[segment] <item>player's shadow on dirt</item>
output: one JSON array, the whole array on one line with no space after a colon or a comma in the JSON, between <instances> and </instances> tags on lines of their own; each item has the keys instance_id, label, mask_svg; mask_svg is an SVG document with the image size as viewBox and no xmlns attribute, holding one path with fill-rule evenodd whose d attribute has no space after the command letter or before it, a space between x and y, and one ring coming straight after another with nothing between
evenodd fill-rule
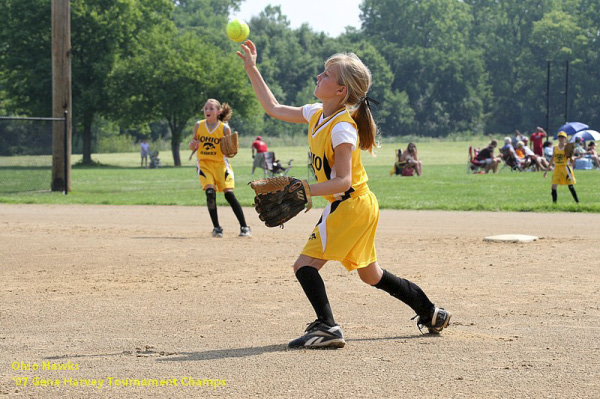
<instances>
[{"instance_id":1,"label":"player's shadow on dirt","mask_svg":"<svg viewBox=\"0 0 600 399\"><path fill-rule=\"evenodd\" d=\"M279 352L283 352L288 350L286 345L278 344L280 345L270 345L258 347L237 348L231 349L211 350L199 352L178 353L179 356L172 356L155 359L158 361L172 362L173 361L194 361L211 360L229 358L237 358L255 356L266 353Z\"/></svg>"},{"instance_id":2,"label":"player's shadow on dirt","mask_svg":"<svg viewBox=\"0 0 600 399\"><path fill-rule=\"evenodd\" d=\"M294 349L290 349L284 344L270 345L258 347L252 347L216 350L209 350L200 352L178 353L174 356L162 357L155 360L162 362L198 361L231 358L240 358L260 355L265 353L282 352L290 351L294 352L298 350ZM384 337L366 338L350 339L346 341L350 343L355 342L364 342L388 340L393 341L416 339L418 338L423 339L436 338L440 336L434 335L424 334L426 335L397 336L395 337Z\"/></svg>"},{"instance_id":3,"label":"player's shadow on dirt","mask_svg":"<svg viewBox=\"0 0 600 399\"><path fill-rule=\"evenodd\" d=\"M433 339L441 337L441 335L431 334L420 334L418 335L403 336L387 337L361 338L353 339L346 339L346 342L350 343L355 342L360 342L383 341L398 341L416 339Z\"/></svg>"},{"instance_id":4,"label":"player's shadow on dirt","mask_svg":"<svg viewBox=\"0 0 600 399\"><path fill-rule=\"evenodd\" d=\"M133 236L135 237L131 237L131 239L139 239L143 240L147 239L156 240L168 239L177 240L185 240L194 239L198 237L181 237L161 236L149 236L145 237L141 236Z\"/></svg>"}]
</instances>

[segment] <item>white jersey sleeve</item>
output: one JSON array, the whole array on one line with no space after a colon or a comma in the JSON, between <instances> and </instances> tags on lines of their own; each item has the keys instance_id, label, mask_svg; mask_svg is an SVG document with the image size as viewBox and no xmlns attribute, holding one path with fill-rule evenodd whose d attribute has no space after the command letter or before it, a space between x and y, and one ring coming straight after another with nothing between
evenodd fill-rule
<instances>
[{"instance_id":1,"label":"white jersey sleeve","mask_svg":"<svg viewBox=\"0 0 600 399\"><path fill-rule=\"evenodd\" d=\"M353 125L347 122L340 122L333 127L332 132L332 147L335 148L339 145L345 143L350 143L352 146L352 151L356 150L357 136L357 131Z\"/></svg>"},{"instance_id":2,"label":"white jersey sleeve","mask_svg":"<svg viewBox=\"0 0 600 399\"><path fill-rule=\"evenodd\" d=\"M357 132L355 128L352 124L345 122L340 122L333 127L332 132L332 147L335 148L339 145L345 143L351 143L353 152L356 149L357 139ZM314 113L322 109L322 103L316 103L314 104L307 104L302 107L303 116L309 122Z\"/></svg>"},{"instance_id":3,"label":"white jersey sleeve","mask_svg":"<svg viewBox=\"0 0 600 399\"><path fill-rule=\"evenodd\" d=\"M322 104L320 103L317 103L313 104L307 104L302 107L303 116L308 123L314 114L314 113L322 109Z\"/></svg>"}]
</instances>

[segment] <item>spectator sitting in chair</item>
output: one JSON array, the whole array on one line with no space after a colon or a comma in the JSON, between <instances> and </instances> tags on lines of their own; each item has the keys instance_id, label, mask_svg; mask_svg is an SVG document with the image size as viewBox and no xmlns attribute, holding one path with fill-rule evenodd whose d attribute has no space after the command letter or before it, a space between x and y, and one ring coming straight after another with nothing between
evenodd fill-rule
<instances>
[{"instance_id":1,"label":"spectator sitting in chair","mask_svg":"<svg viewBox=\"0 0 600 399\"><path fill-rule=\"evenodd\" d=\"M523 165L525 169L530 166L535 165L537 171L542 169L546 171L548 167L548 163L544 157L536 155L524 142L521 141L517 143L517 148L516 152L518 156L521 151L523 154L524 161Z\"/></svg>"},{"instance_id":2,"label":"spectator sitting in chair","mask_svg":"<svg viewBox=\"0 0 600 399\"><path fill-rule=\"evenodd\" d=\"M251 146L252 152L252 158L256 157L255 156L255 152L258 153L262 153L267 152L267 146L265 142L263 141L261 136L257 136L254 142L253 142Z\"/></svg>"},{"instance_id":3,"label":"spectator sitting in chair","mask_svg":"<svg viewBox=\"0 0 600 399\"><path fill-rule=\"evenodd\" d=\"M485 173L489 173L493 169L493 173L497 173L498 167L502 158L494 156L494 151L498 144L497 140L493 139L486 148L480 150L476 157L477 160L485 163Z\"/></svg>"},{"instance_id":4,"label":"spectator sitting in chair","mask_svg":"<svg viewBox=\"0 0 600 399\"><path fill-rule=\"evenodd\" d=\"M406 150L401 154L400 159L400 163L406 162L405 167L413 168L418 176L422 176L422 163L418 157L418 153L416 145L413 143L409 143Z\"/></svg>"},{"instance_id":5,"label":"spectator sitting in chair","mask_svg":"<svg viewBox=\"0 0 600 399\"><path fill-rule=\"evenodd\" d=\"M520 141L517 142L515 150L514 149L519 164L520 164L522 169L526 169L531 165L531 161L529 157L526 156L524 149L524 142L520 140Z\"/></svg>"},{"instance_id":6,"label":"spectator sitting in chair","mask_svg":"<svg viewBox=\"0 0 600 399\"><path fill-rule=\"evenodd\" d=\"M573 151L573 158L576 159L584 158L586 154L585 143L582 137L577 137L575 143L575 147Z\"/></svg>"},{"instance_id":7,"label":"spectator sitting in chair","mask_svg":"<svg viewBox=\"0 0 600 399\"><path fill-rule=\"evenodd\" d=\"M595 167L600 168L600 158L596 150L596 146L594 141L590 141L588 144L587 150L586 151L586 155L592 160Z\"/></svg>"},{"instance_id":8,"label":"spectator sitting in chair","mask_svg":"<svg viewBox=\"0 0 600 399\"><path fill-rule=\"evenodd\" d=\"M506 163L509 166L513 169L521 169L521 162L512 144L512 141L510 137L505 137L504 141L504 145L501 149L502 158Z\"/></svg>"},{"instance_id":9,"label":"spectator sitting in chair","mask_svg":"<svg viewBox=\"0 0 600 399\"><path fill-rule=\"evenodd\" d=\"M517 131L516 129L515 134L511 141L512 141L511 143L513 146L515 149L519 141L521 141L525 142L526 138L518 129Z\"/></svg>"},{"instance_id":10,"label":"spectator sitting in chair","mask_svg":"<svg viewBox=\"0 0 600 399\"><path fill-rule=\"evenodd\" d=\"M550 141L546 141L543 145L543 153L546 160L548 163L552 159L553 153L553 143Z\"/></svg>"}]
</instances>

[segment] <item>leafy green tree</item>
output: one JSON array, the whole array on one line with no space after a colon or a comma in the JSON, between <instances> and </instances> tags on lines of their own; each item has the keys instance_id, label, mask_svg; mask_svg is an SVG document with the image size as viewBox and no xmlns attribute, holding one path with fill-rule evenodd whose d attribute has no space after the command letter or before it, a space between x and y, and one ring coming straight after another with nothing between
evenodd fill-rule
<instances>
[{"instance_id":1,"label":"leafy green tree","mask_svg":"<svg viewBox=\"0 0 600 399\"><path fill-rule=\"evenodd\" d=\"M0 69L4 70L0 78L6 94L5 106L8 112L38 116L48 116L52 114L51 38L50 19L51 15L50 0L33 0L29 1L9 0L2 0L0 4L0 13L2 20L0 27Z\"/></svg>"},{"instance_id":2,"label":"leafy green tree","mask_svg":"<svg viewBox=\"0 0 600 399\"><path fill-rule=\"evenodd\" d=\"M541 121L545 119L545 76L547 59L532 58L531 55L526 55L535 22L539 20L552 9L553 0L526 1L516 0L497 1L493 0L464 0L470 6L474 21L470 40L483 50L484 58L493 100L484 110L488 116L486 132L511 132L515 129L526 131L528 126L534 127L542 124ZM529 75L527 84L523 80L523 75Z\"/></svg>"},{"instance_id":3,"label":"leafy green tree","mask_svg":"<svg viewBox=\"0 0 600 399\"><path fill-rule=\"evenodd\" d=\"M107 78L120 54L126 53L135 42L138 34L151 26L169 18L173 6L170 0L71 0L72 80L74 124L81 127L83 147L83 163L88 164L92 163L93 124L96 117L107 113L109 99L106 89ZM16 111L37 115L49 115L51 111L51 51L50 0L34 0L30 1L4 0L0 5L0 13L7 16L2 26L0 40L7 51L1 60L7 92L11 99L12 108Z\"/></svg>"},{"instance_id":4,"label":"leafy green tree","mask_svg":"<svg viewBox=\"0 0 600 399\"><path fill-rule=\"evenodd\" d=\"M570 115L570 120L579 120L591 125L596 131L600 125L600 88L600 76L599 69L595 66L600 65L600 39L598 35L598 28L600 24L600 0L567 0L563 10L577 17L577 26L582 30L582 34L587 38L587 45L578 53L576 58L582 61L575 62L571 70L572 100Z\"/></svg>"},{"instance_id":5,"label":"leafy green tree","mask_svg":"<svg viewBox=\"0 0 600 399\"><path fill-rule=\"evenodd\" d=\"M175 7L173 15L173 19L178 29L197 29L202 33L209 36L216 32L224 29L224 25L228 20L230 12L234 10L239 10L239 7L243 0L174 0L173 2Z\"/></svg>"},{"instance_id":6,"label":"leafy green tree","mask_svg":"<svg viewBox=\"0 0 600 399\"><path fill-rule=\"evenodd\" d=\"M577 119L600 123L597 112L592 104L598 100L598 76L590 66L597 60L598 46L597 30L600 23L599 0L541 0L534 2L511 0L499 2L492 0L465 0L471 7L474 18L474 27L471 40L483 48L493 100L486 110L489 116L487 131L511 131L517 128L526 131L544 123L546 116L546 101L547 63L551 61L550 114L550 129L558 127L564 122L565 61L570 59L569 107Z\"/></svg>"},{"instance_id":7,"label":"leafy green tree","mask_svg":"<svg viewBox=\"0 0 600 399\"><path fill-rule=\"evenodd\" d=\"M119 119L128 124L134 124L149 120L161 119L167 121L171 134L171 148L175 166L181 166L179 147L183 139L183 132L192 118L200 113L207 99L215 98L222 102L227 102L233 107L234 112L246 115L256 112L258 105L251 88L246 81L242 64L234 53L225 54L218 48L204 42L193 33L179 35L174 28L162 27L141 35L138 47L129 57L120 59L111 77L111 89L112 97L118 99L113 105L113 112Z\"/></svg>"},{"instance_id":8,"label":"leafy green tree","mask_svg":"<svg viewBox=\"0 0 600 399\"><path fill-rule=\"evenodd\" d=\"M368 39L378 47L390 66L394 77L392 88L396 93L405 92L408 96L410 107L414 113L414 121L409 128L410 133L429 136L443 136L451 132L478 131L484 126L484 106L489 100L489 90L481 51L469 45L469 37L473 22L469 6L459 0L434 0L425 2L414 0L365 0L360 7L364 31Z\"/></svg>"},{"instance_id":9,"label":"leafy green tree","mask_svg":"<svg viewBox=\"0 0 600 399\"><path fill-rule=\"evenodd\" d=\"M306 24L296 31L291 29L288 19L282 14L279 6L268 6L257 16L250 21L251 37L258 49L258 56L257 63L265 80L280 103L300 106L314 100L312 93L315 85L317 72L322 66L323 60L315 54L321 46L324 37L313 33ZM305 126L286 123L269 117L263 111L264 125L263 135L278 136L286 136L299 134L305 131Z\"/></svg>"},{"instance_id":10,"label":"leafy green tree","mask_svg":"<svg viewBox=\"0 0 600 399\"><path fill-rule=\"evenodd\" d=\"M120 54L130 50L134 44L137 36L154 23L162 23L170 17L171 8L168 0L108 0L102 1L74 0L71 5L73 56L72 66L73 70L73 97L74 111L82 125L83 143L83 164L92 164L91 156L92 148L92 125L96 116L106 114L110 98L107 89L107 80Z\"/></svg>"}]
</instances>

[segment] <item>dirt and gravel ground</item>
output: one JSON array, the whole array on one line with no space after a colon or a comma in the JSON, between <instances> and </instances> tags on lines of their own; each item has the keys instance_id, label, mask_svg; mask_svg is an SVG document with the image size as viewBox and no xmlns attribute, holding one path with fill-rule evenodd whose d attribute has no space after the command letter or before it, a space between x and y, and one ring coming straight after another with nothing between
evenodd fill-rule
<instances>
[{"instance_id":1,"label":"dirt and gravel ground","mask_svg":"<svg viewBox=\"0 0 600 399\"><path fill-rule=\"evenodd\" d=\"M367 286L337 263L328 264L322 271L337 320L342 326L348 342L344 349L324 351L289 351L285 346L315 317L290 268L320 214L317 209L301 215L281 230L262 227L252 209L244 209L255 234L250 238L237 238L238 227L230 208L219 208L225 238L211 239L208 214L203 207L197 207L0 205L0 394L40 397L220 397L335 398L339 397L596 398L599 392L600 346L597 335L600 331L600 214L552 214L383 211L376 241L380 263L387 269L420 285L435 303L453 311L452 325L439 336L420 335L409 308L383 292ZM486 243L484 236L508 233L531 234L542 239L526 244Z\"/></svg>"}]
</instances>

